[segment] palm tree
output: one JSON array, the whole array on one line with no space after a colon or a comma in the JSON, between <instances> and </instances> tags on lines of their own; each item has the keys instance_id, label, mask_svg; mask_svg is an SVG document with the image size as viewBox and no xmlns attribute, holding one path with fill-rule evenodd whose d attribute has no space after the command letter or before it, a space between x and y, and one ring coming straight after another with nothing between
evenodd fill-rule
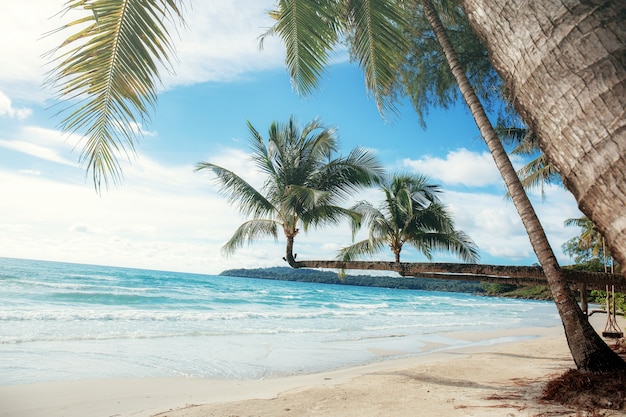
<instances>
[{"instance_id":1,"label":"palm tree","mask_svg":"<svg viewBox=\"0 0 626 417\"><path fill-rule=\"evenodd\" d=\"M602 262L604 266L604 272L607 272L607 259L610 259L612 264L612 256L607 256L605 240L594 224L590 219L585 216L578 218L572 218L568 219L564 222L565 226L576 226L582 229L581 233L578 237L578 246L580 249L591 250L591 257L597 257L602 252Z\"/></svg>"},{"instance_id":2,"label":"palm tree","mask_svg":"<svg viewBox=\"0 0 626 417\"><path fill-rule=\"evenodd\" d=\"M506 3L481 0L461 0L462 4L474 29L488 47L490 59L514 96L517 108L528 126L538 133L539 143L564 179L565 185L575 196L583 212L592 219L602 232L619 262L626 265L626 237L621 219L626 218L626 190L621 186L626 168L624 119L620 116L626 91L626 66L623 59L626 33L623 29L624 2L605 1L600 8L593 2L573 0L565 8L558 2L516 0ZM55 54L56 67L48 80L57 87L59 99L83 99L62 123L63 129L87 135L80 158L93 173L95 186L99 189L101 181L118 180L121 174L117 159L122 154L133 153L136 131L132 122L148 118L151 105L156 101L155 86L159 79L157 61L168 62L172 42L163 22L182 20L182 0L85 0L66 3L68 9L84 11L81 17L63 27L75 29ZM299 67L297 83L302 91L314 85L323 68L312 60L311 67L301 66L308 55L316 56L323 65L329 61L326 51L338 41L337 32L346 29L346 20L357 25L349 36L359 40L354 49L368 76L368 86L382 107L393 108L393 101L384 97L391 89L384 79L393 78L396 60L406 49L396 36L395 24L404 20L394 0L360 1L317 0L281 2L281 9L289 2L298 7L293 22L301 18L298 30L290 35L296 42L288 46L291 60ZM318 37L313 49L294 48L304 37ZM328 23L312 31L307 22L322 19ZM367 44L368 34L382 34L374 44ZM368 59L366 51L375 52L376 62ZM337 9L342 9L341 20L334 19ZM289 34L286 25L277 32ZM431 1L423 3L428 8L432 7Z\"/></svg>"},{"instance_id":3,"label":"palm tree","mask_svg":"<svg viewBox=\"0 0 626 417\"><path fill-rule=\"evenodd\" d=\"M393 88L397 69L403 61L407 43L402 33L402 27L406 24L405 11L399 3L390 0L325 2L325 6L319 11L305 6L306 1L283 0L278 2L278 9L270 14L278 21L268 34L276 34L282 37L287 47L286 64L294 82L305 93L316 86L315 81L327 61L329 52L340 38L345 37L351 42L351 50L365 74L367 86L377 100L381 109L393 109ZM422 10L434 33L464 99L467 104L501 174L508 191L526 229L536 255L542 267L564 326L565 332L573 359L580 370L598 372L613 370L617 368L626 369L626 363L607 346L586 319L566 281L542 227L511 162L479 99L465 73L436 10L431 0L421 0Z\"/></svg>"},{"instance_id":4,"label":"palm tree","mask_svg":"<svg viewBox=\"0 0 626 417\"><path fill-rule=\"evenodd\" d=\"M323 127L318 120L313 120L300 129L292 117L287 123L272 123L269 129L267 142L248 121L253 153L251 159L257 168L266 178L262 189L258 190L232 171L208 162L197 163L196 171L207 170L214 174L223 194L236 205L241 213L252 218L240 225L223 248L226 254L230 254L243 245L262 237L277 237L281 228L287 240L286 261L294 263L293 250L294 239L301 228L305 231L310 227L315 227L325 224L335 224L346 217L355 217L354 213L337 204L363 187L378 183L383 171L373 154L361 148L356 148L346 157L332 158L338 143L335 129Z\"/></svg>"},{"instance_id":5,"label":"palm tree","mask_svg":"<svg viewBox=\"0 0 626 417\"><path fill-rule=\"evenodd\" d=\"M623 116L626 93L626 33L624 29L625 1L590 2L581 0L568 1L566 7L562 2L533 0L513 0L506 3L482 0L462 0L462 4L473 27L489 51L490 59L512 93L515 105L526 123L537 134L539 145L560 174L567 189L573 193L582 212L591 219L605 237L611 252L620 264L626 264L626 234L623 220L626 216L626 190L624 186L626 167L626 120Z\"/></svg>"},{"instance_id":6,"label":"palm tree","mask_svg":"<svg viewBox=\"0 0 626 417\"><path fill-rule=\"evenodd\" d=\"M626 89L626 66L622 60L626 34L622 26L623 2L605 2L602 7L578 0L563 8L561 3L519 0L503 4L481 0L463 0L463 5L474 28L486 43L493 65L505 80L525 121L539 136L540 144L576 197L580 207L599 227L621 264L626 263L626 237L622 219L626 217L626 191L623 186L626 165L624 120L621 116ZM96 188L107 175L119 176L117 151L132 152L134 111L144 118L154 99L154 81L159 78L152 57L166 61L170 38L161 22L164 16L178 17L180 0L89 0L68 3L71 8L85 8L90 14L66 26L73 27L92 22L90 26L69 37L63 46L75 47L64 54L51 79L57 83L60 97L85 98L85 102L65 120L63 128L89 135L82 157L93 171ZM329 57L328 52L341 39L347 38L351 43L353 53L366 75L366 83L381 109L394 110L393 83L407 51L401 28L406 21L400 1L281 0L275 16L279 18L272 32L286 40L288 66L296 84L302 92L312 89ZM602 341L584 318L561 272L541 226L507 156L457 58L431 0L422 0L423 10L450 65L452 72L501 173L524 224L558 306L573 357L579 369L597 371L626 366ZM99 76L101 63L109 76ZM90 105L94 97L106 105ZM133 14L131 5L146 12ZM120 126L124 128L119 137L115 133ZM115 58L101 62L101 57Z\"/></svg>"},{"instance_id":7,"label":"palm tree","mask_svg":"<svg viewBox=\"0 0 626 417\"><path fill-rule=\"evenodd\" d=\"M437 250L452 252L468 262L477 262L479 257L476 245L464 232L455 230L452 218L436 195L442 191L438 186L428 184L426 176L396 175L381 185L385 198L378 209L368 202L360 202L350 209L361 215L352 219L353 236L365 224L369 229L368 238L340 250L338 260L351 261L362 255L372 255L378 253L387 245L394 254L395 262L400 262L400 254L404 245L410 245L422 253L429 260L433 260L432 251Z\"/></svg>"}]
</instances>

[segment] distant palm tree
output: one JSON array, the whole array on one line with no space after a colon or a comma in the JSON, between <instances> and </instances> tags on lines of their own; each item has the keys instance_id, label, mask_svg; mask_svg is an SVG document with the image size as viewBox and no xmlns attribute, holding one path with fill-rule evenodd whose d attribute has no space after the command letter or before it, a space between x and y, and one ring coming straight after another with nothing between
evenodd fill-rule
<instances>
[{"instance_id":1,"label":"distant palm tree","mask_svg":"<svg viewBox=\"0 0 626 417\"><path fill-rule=\"evenodd\" d=\"M396 262L400 262L400 254L404 244L412 246L432 261L432 251L437 250L453 252L465 261L477 262L479 258L478 249L474 243L464 232L455 230L452 218L437 196L441 191L438 186L428 184L427 177L410 175L394 175L391 179L380 186L385 195L385 199L377 209L370 202L360 202L351 208L362 216L353 218L353 233L357 232L364 222L369 229L368 238L340 250L338 258L348 262L362 255L372 255L381 251L386 245L393 251Z\"/></svg>"},{"instance_id":2,"label":"distant palm tree","mask_svg":"<svg viewBox=\"0 0 626 417\"><path fill-rule=\"evenodd\" d=\"M204 162L197 164L196 170L208 170L214 173L223 193L244 214L254 217L240 226L223 248L226 254L231 254L245 243L251 243L258 238L270 236L276 239L281 228L287 240L286 261L293 262L293 244L300 227L304 230L324 224L335 224L347 217L355 217L355 213L338 205L343 200L359 189L378 183L383 173L383 169L372 153L357 147L346 157L332 158L337 148L338 139L333 128L324 128L317 120L309 121L301 131L292 117L289 122L281 124L274 122L270 125L268 143L248 121L253 152L251 159L261 173L267 176L263 187L260 191L233 172L212 163Z\"/></svg>"},{"instance_id":3,"label":"distant palm tree","mask_svg":"<svg viewBox=\"0 0 626 417\"><path fill-rule=\"evenodd\" d=\"M607 253L605 240L604 238L595 225L588 217L583 216L579 218L570 218L564 221L565 226L577 226L581 228L581 233L578 237L578 247L581 249L590 250L593 257L599 257L600 253L602 253L604 272L607 272L607 259L613 262L611 257Z\"/></svg>"}]
</instances>

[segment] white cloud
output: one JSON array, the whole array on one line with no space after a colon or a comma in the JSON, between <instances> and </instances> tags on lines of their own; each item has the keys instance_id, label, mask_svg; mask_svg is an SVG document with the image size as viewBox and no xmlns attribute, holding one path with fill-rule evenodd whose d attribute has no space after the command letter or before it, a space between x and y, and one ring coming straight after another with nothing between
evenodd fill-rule
<instances>
[{"instance_id":1,"label":"white cloud","mask_svg":"<svg viewBox=\"0 0 626 417\"><path fill-rule=\"evenodd\" d=\"M77 160L79 158L71 153L74 145L80 142L80 136L76 135L67 134L57 130L33 126L21 126L17 132L14 139L0 139L0 147L18 152L38 158L43 160L74 167L78 166ZM40 172L31 170L21 171L33 174Z\"/></svg>"},{"instance_id":2,"label":"white cloud","mask_svg":"<svg viewBox=\"0 0 626 417\"><path fill-rule=\"evenodd\" d=\"M21 174L26 174L35 176L39 176L42 174L41 171L35 170L24 169L17 171Z\"/></svg>"},{"instance_id":3,"label":"white cloud","mask_svg":"<svg viewBox=\"0 0 626 417\"><path fill-rule=\"evenodd\" d=\"M178 62L175 66L176 74L164 77L165 86L184 85L208 81L226 81L236 79L247 73L282 67L284 60L283 48L277 38L273 37L265 39L263 51L259 50L258 38L274 23L266 12L274 8L276 2L272 0L238 0L228 1L195 2L186 12L185 17L187 28L179 30L180 38L176 42Z\"/></svg>"},{"instance_id":4,"label":"white cloud","mask_svg":"<svg viewBox=\"0 0 626 417\"><path fill-rule=\"evenodd\" d=\"M474 187L481 187L502 183L501 177L496 167L492 157L488 152L476 153L462 148L448 153L445 159L429 156L425 156L417 160L405 159L403 165L417 172L428 175L432 179L436 181L440 181L448 185L462 185Z\"/></svg>"},{"instance_id":5,"label":"white cloud","mask_svg":"<svg viewBox=\"0 0 626 417\"><path fill-rule=\"evenodd\" d=\"M43 36L48 32L61 26L59 16L52 18L63 9L65 0L29 0L27 1L10 1L2 3L2 13L0 13L0 25L3 29L4 35L8 34L0 44L0 54L3 58L3 63L0 67L0 89L10 97L41 102L47 98L49 92L41 88L46 69L43 55L61 42L62 35Z\"/></svg>"},{"instance_id":6,"label":"white cloud","mask_svg":"<svg viewBox=\"0 0 626 417\"><path fill-rule=\"evenodd\" d=\"M11 99L5 94L0 90L0 116L5 116L11 118L15 118L19 120L24 120L32 114L32 110L28 108L20 107L22 108L15 108L12 103Z\"/></svg>"},{"instance_id":7,"label":"white cloud","mask_svg":"<svg viewBox=\"0 0 626 417\"><path fill-rule=\"evenodd\" d=\"M49 180L45 178L14 174L0 170L0 179L4 185L0 208L3 215L0 221L0 254L9 256L100 264L133 266L147 268L221 272L216 266L225 263L219 249L240 221L224 200L207 191L191 190L174 192L169 188L159 188L158 178L151 189L130 185L98 196L89 185L73 185ZM175 168L171 175L179 175Z\"/></svg>"},{"instance_id":8,"label":"white cloud","mask_svg":"<svg viewBox=\"0 0 626 417\"><path fill-rule=\"evenodd\" d=\"M535 263L536 259L526 231L512 202L506 199L501 195L452 191L446 191L444 199L453 214L457 228L463 230L471 236L479 247L483 256L483 262L489 262L485 257L502 258L509 259L510 263L528 262ZM568 217L576 217L580 215L574 197L563 188L556 186L549 186L546 193L546 198L544 202L535 196L531 195L531 200L557 258L563 264L568 264L572 262L561 250L561 245L567 240L576 234L574 230L569 230L562 224Z\"/></svg>"},{"instance_id":9,"label":"white cloud","mask_svg":"<svg viewBox=\"0 0 626 417\"><path fill-rule=\"evenodd\" d=\"M130 122L129 121L128 126L133 133L142 137L153 137L158 135L159 134L155 131L149 131L144 129L141 123L135 122Z\"/></svg>"}]
</instances>

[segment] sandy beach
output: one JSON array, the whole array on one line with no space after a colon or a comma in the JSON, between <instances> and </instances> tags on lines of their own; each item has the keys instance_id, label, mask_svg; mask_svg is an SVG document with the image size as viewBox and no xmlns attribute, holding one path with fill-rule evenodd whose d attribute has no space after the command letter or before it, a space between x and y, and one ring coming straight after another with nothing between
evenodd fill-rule
<instances>
[{"instance_id":1,"label":"sandy beach","mask_svg":"<svg viewBox=\"0 0 626 417\"><path fill-rule=\"evenodd\" d=\"M549 415L576 416L576 411L536 401L549 378L573 367L562 329L556 327L517 329L493 334L488 332L445 334L450 337L473 341L485 341L484 345L448 350L441 346L432 346L429 353L397 359L385 359L385 355L398 352L378 352L382 360L367 365L309 375L301 375L252 381L191 379L186 378L95 380L19 385L0 387L0 416L13 417L97 417L126 416L193 417L370 416L545 416ZM602 329L605 315L591 316L595 326Z\"/></svg>"}]
</instances>

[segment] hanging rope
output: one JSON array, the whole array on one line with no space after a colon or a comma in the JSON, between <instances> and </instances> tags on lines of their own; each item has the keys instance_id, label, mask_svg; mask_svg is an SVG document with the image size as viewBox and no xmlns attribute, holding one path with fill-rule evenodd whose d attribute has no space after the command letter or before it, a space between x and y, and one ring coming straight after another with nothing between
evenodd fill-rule
<instances>
[{"instance_id":1,"label":"hanging rope","mask_svg":"<svg viewBox=\"0 0 626 417\"><path fill-rule=\"evenodd\" d=\"M602 336L606 338L610 338L615 339L623 337L623 333L617 323L616 316L615 288L613 284L612 288L612 292L609 294L609 288L607 284L606 289L606 304L607 320L604 331L602 332Z\"/></svg>"}]
</instances>

